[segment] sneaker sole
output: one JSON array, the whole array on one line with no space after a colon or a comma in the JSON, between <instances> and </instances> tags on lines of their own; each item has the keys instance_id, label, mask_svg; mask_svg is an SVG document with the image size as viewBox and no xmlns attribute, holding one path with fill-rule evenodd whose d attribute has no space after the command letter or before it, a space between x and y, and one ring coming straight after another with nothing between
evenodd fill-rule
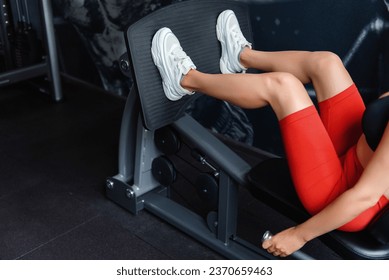
<instances>
[{"instance_id":1,"label":"sneaker sole","mask_svg":"<svg viewBox=\"0 0 389 280\"><path fill-rule=\"evenodd\" d=\"M217 33L217 37L220 42L222 47L222 51L220 61L220 69L223 74L229 74L234 73L229 70L226 65L224 61L228 58L225 57L228 56L226 51L226 44L224 40L222 40L223 28L224 24L222 24L228 16L229 16L234 12L230 10L227 11L218 16L216 28Z\"/></svg>"}]
</instances>

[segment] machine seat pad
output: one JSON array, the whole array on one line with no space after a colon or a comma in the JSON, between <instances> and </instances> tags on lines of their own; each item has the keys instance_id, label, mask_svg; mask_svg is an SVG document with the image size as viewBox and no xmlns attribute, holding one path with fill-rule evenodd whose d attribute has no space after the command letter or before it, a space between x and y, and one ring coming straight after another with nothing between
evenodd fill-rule
<instances>
[{"instance_id":1,"label":"machine seat pad","mask_svg":"<svg viewBox=\"0 0 389 280\"><path fill-rule=\"evenodd\" d=\"M386 207L376 218L369 226L367 230L369 231L369 233L382 243L387 244L389 244L389 205L386 206Z\"/></svg>"},{"instance_id":2,"label":"machine seat pad","mask_svg":"<svg viewBox=\"0 0 389 280\"><path fill-rule=\"evenodd\" d=\"M248 187L252 195L261 201L265 200L265 202L271 205L274 204L282 208L277 208L280 212L284 212L288 213L288 216L292 216L294 220L303 221L309 217L309 215L303 207L294 189L289 170L288 165L285 159L281 158L270 158L263 161L251 169L248 175L249 186Z\"/></svg>"}]
</instances>

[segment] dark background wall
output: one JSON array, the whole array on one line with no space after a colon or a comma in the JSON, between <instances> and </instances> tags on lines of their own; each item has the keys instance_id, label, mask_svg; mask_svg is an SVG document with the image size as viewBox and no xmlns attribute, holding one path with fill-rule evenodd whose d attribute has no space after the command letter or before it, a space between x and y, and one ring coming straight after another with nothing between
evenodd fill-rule
<instances>
[{"instance_id":1,"label":"dark background wall","mask_svg":"<svg viewBox=\"0 0 389 280\"><path fill-rule=\"evenodd\" d=\"M383 24L388 25L389 20L388 3L382 0L243 0L250 8L254 37L254 47L263 50L284 50L288 49L309 50L328 50L337 53L344 61L350 73L366 99L372 98L382 91L389 89L387 84L389 79L388 70L388 28L384 28ZM77 48L65 46L73 43L67 34L62 44L63 55L70 57L77 56L86 57L84 52L89 53L90 60L87 64L87 59L63 59L67 64L67 68L76 72L75 74L119 95L126 95L131 82L123 78L118 68L117 59L125 50L122 32L128 25L154 10L178 1L111 1L107 0L87 1L81 7L80 1L64 0L54 0L58 15L64 19L77 33L73 41L79 41ZM260 109L245 111L247 119L239 111L234 116L241 116L240 126L244 128L240 133L245 135L236 138L247 143L283 156L282 145L277 122L271 108ZM205 101L198 108L210 103ZM220 127L219 131L227 132ZM62 29L70 29L64 25ZM201 113L204 117L204 109ZM252 126L252 130L246 128ZM81 67L78 65L82 60ZM224 107L219 104L215 106Z\"/></svg>"},{"instance_id":2,"label":"dark background wall","mask_svg":"<svg viewBox=\"0 0 389 280\"><path fill-rule=\"evenodd\" d=\"M389 36L388 28L389 18L388 5L382 0L297 0L293 1L246 1L252 6L250 10L253 24L255 47L264 50L283 50L287 49L308 50L328 50L337 53L344 61L352 77L367 101L383 91L388 90L389 72L388 74ZM281 140L276 119L272 113L270 107L262 110L246 111L255 130L254 145L279 154L283 154Z\"/></svg>"},{"instance_id":3,"label":"dark background wall","mask_svg":"<svg viewBox=\"0 0 389 280\"><path fill-rule=\"evenodd\" d=\"M354 80L367 101L388 89L389 41L388 29L389 21L389 7L388 0L241 0L249 5L253 28L255 48L268 51L289 49L310 50L328 50L337 53L344 61ZM55 17L55 26L61 65L63 74L83 81L120 96L126 97L132 82L120 73L118 59L126 50L123 33L127 26L144 16L162 7L180 1L178 0L95 0L91 1L81 0L52 0ZM281 155L283 154L282 146L276 119L270 108L242 111L234 107L235 112L228 118L221 116L222 121L214 120L220 126L215 129L228 135L225 126L227 121L233 119L235 128L239 126L238 132L229 133L238 140ZM39 14L39 1L9 0L15 13L13 18L15 23L19 20L16 10L16 3L28 2L30 19L38 37L42 38ZM215 106L222 112L231 111L222 109L226 104L204 100L198 107L213 106L211 111L215 112ZM200 112L195 108L194 112L204 116L206 109ZM313 94L312 88L308 84L307 89Z\"/></svg>"}]
</instances>

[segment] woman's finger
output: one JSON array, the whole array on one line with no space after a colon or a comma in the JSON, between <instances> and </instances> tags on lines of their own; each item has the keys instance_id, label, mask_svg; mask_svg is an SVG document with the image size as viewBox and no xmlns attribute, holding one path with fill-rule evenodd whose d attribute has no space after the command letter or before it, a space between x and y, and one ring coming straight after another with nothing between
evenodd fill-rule
<instances>
[{"instance_id":1,"label":"woman's finger","mask_svg":"<svg viewBox=\"0 0 389 280\"><path fill-rule=\"evenodd\" d=\"M265 240L262 244L262 247L265 249L267 249L272 246L272 243L270 239L269 240Z\"/></svg>"}]
</instances>

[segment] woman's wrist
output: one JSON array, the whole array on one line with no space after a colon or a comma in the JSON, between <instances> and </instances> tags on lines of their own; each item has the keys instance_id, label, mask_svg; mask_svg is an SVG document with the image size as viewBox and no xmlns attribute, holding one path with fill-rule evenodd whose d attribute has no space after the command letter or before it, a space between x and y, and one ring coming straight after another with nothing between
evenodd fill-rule
<instances>
[{"instance_id":1,"label":"woman's wrist","mask_svg":"<svg viewBox=\"0 0 389 280\"><path fill-rule=\"evenodd\" d=\"M306 223L302 223L294 227L294 231L297 237L305 243L306 243L315 238L316 237L310 230L305 227Z\"/></svg>"}]
</instances>

